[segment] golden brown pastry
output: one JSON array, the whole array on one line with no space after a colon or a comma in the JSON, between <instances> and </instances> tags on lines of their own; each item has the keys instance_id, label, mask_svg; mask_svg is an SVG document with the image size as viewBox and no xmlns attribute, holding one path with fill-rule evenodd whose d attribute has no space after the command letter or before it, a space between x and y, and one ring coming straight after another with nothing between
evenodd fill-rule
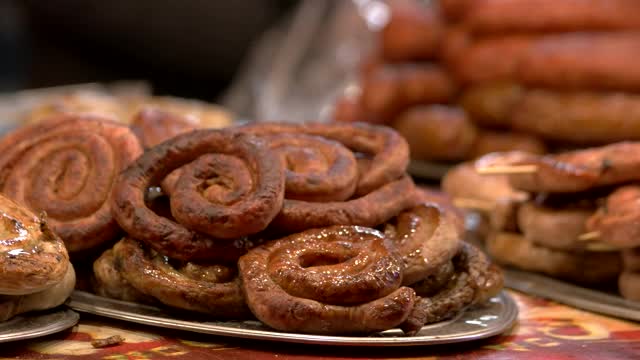
<instances>
[{"instance_id":1,"label":"golden brown pastry","mask_svg":"<svg viewBox=\"0 0 640 360\"><path fill-rule=\"evenodd\" d=\"M57 283L41 291L29 294L21 295L0 295L0 322L11 318L16 315L32 311L36 311L50 309L62 305L71 294L73 290L76 281L74 268L69 264L63 278Z\"/></svg>"},{"instance_id":2,"label":"golden brown pastry","mask_svg":"<svg viewBox=\"0 0 640 360\"><path fill-rule=\"evenodd\" d=\"M76 91L60 95L54 96L43 101L43 103L31 110L26 116L25 121L27 124L36 123L53 116L75 114L86 114L107 117L122 123L129 123L129 113L123 106L121 99L111 95L88 91Z\"/></svg>"},{"instance_id":3,"label":"golden brown pastry","mask_svg":"<svg viewBox=\"0 0 640 360\"><path fill-rule=\"evenodd\" d=\"M150 148L162 142L182 133L197 129L199 127L188 118L178 114L161 110L153 107L142 108L136 115L134 115L130 126L132 130L138 137L142 145L145 149Z\"/></svg>"},{"instance_id":4,"label":"golden brown pastry","mask_svg":"<svg viewBox=\"0 0 640 360\"><path fill-rule=\"evenodd\" d=\"M23 295L42 291L60 282L71 266L67 252L62 241L51 229L45 219L35 216L31 211L0 195L0 229L2 241L0 241L0 294L9 295Z\"/></svg>"},{"instance_id":5,"label":"golden brown pastry","mask_svg":"<svg viewBox=\"0 0 640 360\"><path fill-rule=\"evenodd\" d=\"M2 241L0 241L0 321L4 321L18 314L30 311L48 309L62 304L70 294L75 284L75 274L62 240L51 231L44 218L36 217L32 212L3 196L0 196L0 230Z\"/></svg>"},{"instance_id":6,"label":"golden brown pastry","mask_svg":"<svg viewBox=\"0 0 640 360\"><path fill-rule=\"evenodd\" d=\"M220 128L229 126L233 120L233 115L227 110L220 106L202 101L175 97L159 96L160 97L140 98L129 106L127 110L130 117L146 108L150 108L169 113L175 114L181 116L188 122L199 128Z\"/></svg>"}]
</instances>

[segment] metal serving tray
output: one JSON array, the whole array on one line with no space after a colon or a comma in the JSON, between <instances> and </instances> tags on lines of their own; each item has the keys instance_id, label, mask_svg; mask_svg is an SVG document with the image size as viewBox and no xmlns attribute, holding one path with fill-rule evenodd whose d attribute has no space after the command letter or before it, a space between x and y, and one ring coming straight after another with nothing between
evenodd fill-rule
<instances>
[{"instance_id":1,"label":"metal serving tray","mask_svg":"<svg viewBox=\"0 0 640 360\"><path fill-rule=\"evenodd\" d=\"M561 303L585 310L635 321L640 321L640 302L626 300L619 296L601 291L586 288L542 275L528 272L511 269L505 269L505 286L528 294L546 298Z\"/></svg>"},{"instance_id":2,"label":"metal serving tray","mask_svg":"<svg viewBox=\"0 0 640 360\"><path fill-rule=\"evenodd\" d=\"M326 336L280 332L269 328L257 321L196 321L191 318L185 319L156 307L105 298L84 291L74 291L67 305L77 311L148 325L230 337L295 343L318 344L342 346L405 346L430 345L471 341L498 335L510 329L517 320L518 310L515 301L505 292L493 298L485 306L469 310L452 320L426 326L415 336L407 337L398 329L392 329L366 337Z\"/></svg>"},{"instance_id":3,"label":"metal serving tray","mask_svg":"<svg viewBox=\"0 0 640 360\"><path fill-rule=\"evenodd\" d=\"M48 311L29 313L19 315L5 322L0 322L0 343L35 338L51 334L65 330L77 324L79 318L79 314L64 307Z\"/></svg>"}]
</instances>

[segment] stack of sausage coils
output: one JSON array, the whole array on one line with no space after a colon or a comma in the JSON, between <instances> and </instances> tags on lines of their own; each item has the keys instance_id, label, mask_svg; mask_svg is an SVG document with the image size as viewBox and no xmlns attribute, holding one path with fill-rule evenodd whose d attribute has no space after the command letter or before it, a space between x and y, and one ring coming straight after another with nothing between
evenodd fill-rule
<instances>
[{"instance_id":1,"label":"stack of sausage coils","mask_svg":"<svg viewBox=\"0 0 640 360\"><path fill-rule=\"evenodd\" d=\"M639 208L640 200L640 164L636 155L640 153L640 142L622 142L613 144L551 155L535 155L519 152L489 154L471 163L460 164L446 175L442 184L445 191L460 201L487 214L489 226L486 232L486 248L496 261L521 269L543 273L581 284L609 290L617 288L623 297L640 301L638 255L640 244ZM493 169L508 173L486 175Z\"/></svg>"},{"instance_id":2,"label":"stack of sausage coils","mask_svg":"<svg viewBox=\"0 0 640 360\"><path fill-rule=\"evenodd\" d=\"M417 189L406 172L409 156L407 141L390 128L367 124L303 124L257 123L223 129L194 129L176 114L144 108L126 125L96 114L58 114L18 129L0 140L0 187L5 195L35 211L46 213L49 232L59 235L68 250L72 261L93 258L93 291L102 296L207 314L214 319L246 319L255 317L272 328L283 331L322 334L365 334L399 327L407 334L416 334L424 325L447 319L494 296L502 287L502 273L476 248L461 241L464 229L456 211L429 202L426 194Z\"/></svg>"},{"instance_id":3,"label":"stack of sausage coils","mask_svg":"<svg viewBox=\"0 0 640 360\"><path fill-rule=\"evenodd\" d=\"M359 119L390 124L408 139L415 160L456 161L474 158L495 151L522 150L538 154L626 140L640 140L640 73L634 63L640 52L640 21L636 15L640 10L640 3L633 0L531 0L447 0L424 2L413 0L389 0L390 20L378 35L377 48L361 68L360 93L350 92L336 102L335 120L348 121Z\"/></svg>"},{"instance_id":4,"label":"stack of sausage coils","mask_svg":"<svg viewBox=\"0 0 640 360\"><path fill-rule=\"evenodd\" d=\"M447 62L456 79L469 88L461 97L461 104L475 120L482 124L507 128L538 136L558 146L600 145L623 140L638 140L640 136L640 99L637 94L640 89L640 73L635 65L635 59L640 53L640 21L636 15L640 10L640 3L632 0L572 0L564 1L542 0L483 0L479 1L442 1L442 7L458 19L445 42Z\"/></svg>"}]
</instances>

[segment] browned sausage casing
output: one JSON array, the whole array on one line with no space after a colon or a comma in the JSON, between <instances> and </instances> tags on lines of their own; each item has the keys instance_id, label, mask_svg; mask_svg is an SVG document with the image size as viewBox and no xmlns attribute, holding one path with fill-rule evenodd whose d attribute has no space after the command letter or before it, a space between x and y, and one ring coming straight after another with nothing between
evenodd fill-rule
<instances>
[{"instance_id":1,"label":"browned sausage casing","mask_svg":"<svg viewBox=\"0 0 640 360\"><path fill-rule=\"evenodd\" d=\"M617 189L607 197L606 202L588 221L587 226L588 231L594 231L599 233L599 240L621 248L631 248L640 246L640 226L638 226L640 219L640 186L634 185L628 185Z\"/></svg>"},{"instance_id":2,"label":"browned sausage casing","mask_svg":"<svg viewBox=\"0 0 640 360\"><path fill-rule=\"evenodd\" d=\"M255 248L239 259L239 265L242 283L249 307L256 317L269 326L284 331L324 334L341 334L368 333L392 328L405 321L415 303L415 294L412 289L400 286L402 279L402 264L391 243L377 230L353 226L336 226L327 228L310 230L277 240Z\"/></svg>"},{"instance_id":3,"label":"browned sausage casing","mask_svg":"<svg viewBox=\"0 0 640 360\"><path fill-rule=\"evenodd\" d=\"M143 246L133 239L124 238L113 247L113 254L115 261L115 266L125 280L141 293L150 296L167 305L178 308L212 315L218 318L240 319L248 317L249 313L236 271L228 266L213 264L179 263L170 263L167 258Z\"/></svg>"},{"instance_id":4,"label":"browned sausage casing","mask_svg":"<svg viewBox=\"0 0 640 360\"><path fill-rule=\"evenodd\" d=\"M579 144L601 144L618 141L640 140L640 95L633 94L612 92L608 93L583 91L569 92L536 89L525 92L512 109L511 124L514 129L537 135L546 139Z\"/></svg>"},{"instance_id":5,"label":"browned sausage casing","mask_svg":"<svg viewBox=\"0 0 640 360\"><path fill-rule=\"evenodd\" d=\"M134 134L128 127L105 118L89 115L59 115L19 129L0 139L0 188L4 194L36 211L46 211L50 227L62 238L69 252L77 252L92 249L107 241L114 239L120 230L111 213L111 201L112 189L118 174L142 153L142 147Z\"/></svg>"},{"instance_id":6,"label":"browned sausage casing","mask_svg":"<svg viewBox=\"0 0 640 360\"><path fill-rule=\"evenodd\" d=\"M438 65L427 63L401 63L399 64L387 64L376 66L364 75L361 83L362 89L361 104L365 114L371 114L385 122L390 121L403 110L409 106L423 104L446 103L454 96L457 90L456 84L447 71Z\"/></svg>"},{"instance_id":7,"label":"browned sausage casing","mask_svg":"<svg viewBox=\"0 0 640 360\"><path fill-rule=\"evenodd\" d=\"M229 130L197 130L171 139L146 152L119 176L112 200L115 218L128 233L162 254L183 260L204 259L232 259L232 254L242 253L244 246L238 238L264 230L281 209L284 198L284 173L280 159L273 153L263 141L251 135ZM222 173L210 161L219 161L207 155L218 154L238 157L243 166L248 168L251 180L250 192L231 205L215 202L219 196L208 197L207 188L219 185L219 181L227 181L233 186L235 179L233 173ZM198 231L157 215L146 206L145 196L149 187L156 186L172 171L197 159L195 163L190 164L178 180L183 186L177 186L171 200L172 214L176 216L176 207L184 213L182 218L189 218L191 226L196 225ZM211 234L215 239L202 235L201 231Z\"/></svg>"},{"instance_id":8,"label":"browned sausage casing","mask_svg":"<svg viewBox=\"0 0 640 360\"><path fill-rule=\"evenodd\" d=\"M640 69L637 65L637 60L640 56L640 32L617 32L615 33L580 33L557 35L550 36L538 41L527 49L522 61L518 68L518 77L525 85L566 89L599 89L629 91L640 91Z\"/></svg>"},{"instance_id":9,"label":"browned sausage casing","mask_svg":"<svg viewBox=\"0 0 640 360\"><path fill-rule=\"evenodd\" d=\"M432 59L437 51L444 28L444 23L436 7L432 5L425 5L416 0L397 0L389 2L390 12L390 19L381 32L380 38L383 58L389 61L407 61Z\"/></svg>"},{"instance_id":10,"label":"browned sausage casing","mask_svg":"<svg viewBox=\"0 0 640 360\"><path fill-rule=\"evenodd\" d=\"M412 158L422 160L436 160L453 161L465 159L476 141L477 129L467 118L464 111L458 108L440 105L431 105L427 106L417 106L408 109L395 120L392 125L406 139L409 144Z\"/></svg>"},{"instance_id":11,"label":"browned sausage casing","mask_svg":"<svg viewBox=\"0 0 640 360\"><path fill-rule=\"evenodd\" d=\"M481 33L494 32L500 33L517 31L528 32L572 31L599 30L636 29L640 28L640 19L637 15L640 11L640 3L634 0L481 0L468 3L464 20L473 31Z\"/></svg>"},{"instance_id":12,"label":"browned sausage casing","mask_svg":"<svg viewBox=\"0 0 640 360\"><path fill-rule=\"evenodd\" d=\"M621 142L601 147L584 149L557 154L542 155L525 154L521 158L506 162L507 165L535 165L535 171L524 173L508 175L510 182L513 187L524 191L550 193L574 193L605 186L624 183L637 179L640 175L640 161L634 157L640 150L640 143L634 142Z\"/></svg>"}]
</instances>

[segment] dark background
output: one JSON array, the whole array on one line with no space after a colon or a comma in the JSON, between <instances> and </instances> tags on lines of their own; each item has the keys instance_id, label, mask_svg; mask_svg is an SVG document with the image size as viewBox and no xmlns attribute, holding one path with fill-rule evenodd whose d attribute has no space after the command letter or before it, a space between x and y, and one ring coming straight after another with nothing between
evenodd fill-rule
<instances>
[{"instance_id":1,"label":"dark background","mask_svg":"<svg viewBox=\"0 0 640 360\"><path fill-rule=\"evenodd\" d=\"M221 0L0 0L0 93L24 89L97 81L104 82L129 79L150 81L156 94L192 97L208 100L214 100L233 78L253 42L266 30L284 16L295 5L295 0Z\"/></svg>"}]
</instances>

